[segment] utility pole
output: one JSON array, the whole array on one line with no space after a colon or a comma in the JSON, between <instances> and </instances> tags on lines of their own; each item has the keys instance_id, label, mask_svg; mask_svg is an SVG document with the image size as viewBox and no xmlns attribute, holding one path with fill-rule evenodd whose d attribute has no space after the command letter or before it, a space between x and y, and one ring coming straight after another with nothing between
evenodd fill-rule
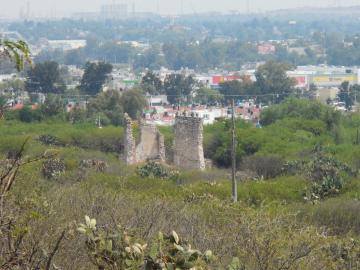
<instances>
[{"instance_id":1,"label":"utility pole","mask_svg":"<svg viewBox=\"0 0 360 270\"><path fill-rule=\"evenodd\" d=\"M345 106L348 107L346 104L347 99L348 100L350 104L349 108L353 107L352 106L352 102L353 103L351 99L350 92L350 82L348 82L347 89L347 97L345 101Z\"/></svg>"},{"instance_id":2,"label":"utility pole","mask_svg":"<svg viewBox=\"0 0 360 270\"><path fill-rule=\"evenodd\" d=\"M354 91L353 89L354 93L354 103L355 109L357 112L358 107L357 109L358 105L357 107L357 87L354 87Z\"/></svg>"},{"instance_id":3,"label":"utility pole","mask_svg":"<svg viewBox=\"0 0 360 270\"><path fill-rule=\"evenodd\" d=\"M235 110L234 99L232 99L232 196L233 202L237 202L238 198L237 190L236 171L236 147L235 128Z\"/></svg>"}]
</instances>

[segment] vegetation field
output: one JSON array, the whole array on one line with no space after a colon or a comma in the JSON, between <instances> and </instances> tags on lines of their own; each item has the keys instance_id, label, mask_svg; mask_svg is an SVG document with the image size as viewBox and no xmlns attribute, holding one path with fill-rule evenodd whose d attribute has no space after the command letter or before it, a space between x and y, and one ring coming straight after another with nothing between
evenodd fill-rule
<instances>
[{"instance_id":1,"label":"vegetation field","mask_svg":"<svg viewBox=\"0 0 360 270\"><path fill-rule=\"evenodd\" d=\"M11 269L12 260L20 260L24 267L15 269L141 269L144 263L170 261L179 269L284 269L357 269L360 262L360 218L360 180L358 173L360 166L360 148L357 130L360 123L360 114L342 115L319 103L293 99L263 111L261 129L240 121L237 122L237 136L238 184L239 203L232 203L229 165L230 125L226 120L204 128L204 146L206 158L213 160L214 167L204 172L192 171L179 171L171 166L151 163L128 167L121 162L123 128L108 126L100 129L92 124L71 124L61 121L23 123L16 121L4 121L0 123L0 147L2 175L6 173L21 152L21 161L12 184L6 193L2 182L1 226L6 226L8 235L0 235L0 269ZM131 243L115 241L116 232L122 240L124 230L133 240L143 246L139 254ZM171 153L172 131L168 128L160 128L165 136L167 153ZM195 256L185 243L189 243L200 252ZM168 267L146 269L176 269ZM159 241L159 231L164 234Z\"/></svg>"}]
</instances>

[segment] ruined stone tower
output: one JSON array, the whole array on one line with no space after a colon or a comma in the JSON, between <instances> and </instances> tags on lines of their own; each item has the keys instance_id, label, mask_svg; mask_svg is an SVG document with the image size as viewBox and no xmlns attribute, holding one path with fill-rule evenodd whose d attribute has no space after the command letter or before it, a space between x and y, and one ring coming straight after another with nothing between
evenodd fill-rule
<instances>
[{"instance_id":1,"label":"ruined stone tower","mask_svg":"<svg viewBox=\"0 0 360 270\"><path fill-rule=\"evenodd\" d=\"M133 134L132 125L132 121L130 117L125 113L125 125L124 144L124 155L125 163L128 165L135 164L136 162L136 157L135 140Z\"/></svg>"},{"instance_id":2,"label":"ruined stone tower","mask_svg":"<svg viewBox=\"0 0 360 270\"><path fill-rule=\"evenodd\" d=\"M174 164L180 168L191 170L205 170L205 161L203 147L203 119L197 117L191 116L186 116L177 116L176 119L174 129Z\"/></svg>"},{"instance_id":3,"label":"ruined stone tower","mask_svg":"<svg viewBox=\"0 0 360 270\"><path fill-rule=\"evenodd\" d=\"M127 165L132 165L138 163L145 162L149 160L157 160L165 163L165 151L164 138L155 125L156 124L149 124L142 121L140 123L140 141L137 146L133 135L132 126L132 122L129 116L125 115L126 126L125 133L125 139L124 143L125 153L125 161Z\"/></svg>"}]
</instances>

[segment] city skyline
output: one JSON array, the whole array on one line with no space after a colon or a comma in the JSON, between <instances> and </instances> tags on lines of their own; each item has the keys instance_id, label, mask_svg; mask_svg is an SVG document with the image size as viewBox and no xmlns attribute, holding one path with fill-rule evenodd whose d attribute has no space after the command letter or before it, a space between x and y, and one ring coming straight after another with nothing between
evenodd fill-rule
<instances>
[{"instance_id":1,"label":"city skyline","mask_svg":"<svg viewBox=\"0 0 360 270\"><path fill-rule=\"evenodd\" d=\"M10 3L4 0L0 0L2 8L0 12L0 17L5 18L19 18L20 14L27 14L31 17L52 17L54 18L71 16L73 13L82 12L89 12L98 11L102 5L112 3L124 3L128 5L128 10L132 11L134 8L136 12L148 12L159 13L164 15L169 14L192 14L215 11L222 12L236 11L241 12L263 12L271 10L304 7L324 7L347 6L360 5L360 0L319 0L315 2L308 0L289 1L281 0L272 0L271 2L264 0L225 0L221 1L189 0L113 0L98 0L90 2L86 0L62 0L61 4L55 0L14 0Z\"/></svg>"}]
</instances>

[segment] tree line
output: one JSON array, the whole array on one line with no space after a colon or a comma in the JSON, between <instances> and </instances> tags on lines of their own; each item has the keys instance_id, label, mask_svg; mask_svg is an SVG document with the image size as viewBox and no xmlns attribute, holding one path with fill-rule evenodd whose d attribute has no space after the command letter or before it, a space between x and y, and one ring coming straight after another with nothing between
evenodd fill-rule
<instances>
[{"instance_id":1,"label":"tree line","mask_svg":"<svg viewBox=\"0 0 360 270\"><path fill-rule=\"evenodd\" d=\"M257 97L257 102L267 102L278 103L295 93L294 89L295 81L287 76L285 72L293 67L290 65L273 61L269 61L258 68L255 74L256 78L255 83L248 77L244 76L239 80L221 82L218 90L208 89L207 86L195 81L192 76L185 76L181 74L171 74L167 76L163 83L158 76L149 70L142 79L141 88L147 93L152 95L161 94L167 95L168 101L172 104L188 104L192 102L196 102L204 104L219 103L228 103L233 99L238 100Z\"/></svg>"}]
</instances>

